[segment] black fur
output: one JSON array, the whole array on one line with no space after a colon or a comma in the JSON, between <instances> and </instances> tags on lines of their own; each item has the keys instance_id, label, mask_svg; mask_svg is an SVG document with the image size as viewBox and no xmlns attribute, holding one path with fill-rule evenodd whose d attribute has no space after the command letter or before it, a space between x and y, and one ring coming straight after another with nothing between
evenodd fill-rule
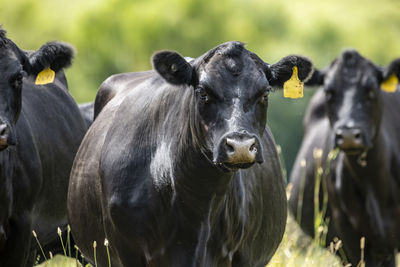
<instances>
[{"instance_id":1,"label":"black fur","mask_svg":"<svg viewBox=\"0 0 400 267\"><path fill-rule=\"evenodd\" d=\"M55 42L49 42L45 44L38 50L30 54L30 63L33 69L33 72L37 74L45 68L49 66L53 70L56 72L71 65L74 54L74 48L70 45L66 43L62 42L58 42L54 41Z\"/></svg>"},{"instance_id":2,"label":"black fur","mask_svg":"<svg viewBox=\"0 0 400 267\"><path fill-rule=\"evenodd\" d=\"M322 71L318 71L320 70L315 69L311 77L305 83L305 85L310 86L317 86L322 85L324 81L324 77L325 73Z\"/></svg>"},{"instance_id":3,"label":"black fur","mask_svg":"<svg viewBox=\"0 0 400 267\"><path fill-rule=\"evenodd\" d=\"M139 266L264 266L276 249L282 237L286 221L286 198L279 160L271 133L266 125L267 115L269 83L264 70L268 65L254 56L238 42L229 42L212 49L189 63L177 53L164 51L153 55L154 71L118 74L107 79L100 87L95 103L97 116L90 128L75 158L75 163L71 173L68 202L69 220L75 241L87 258L94 259L92 241L102 242L107 237L111 245L111 265ZM250 140L257 154L252 161L228 161L228 139L237 141ZM107 253L104 248L96 251L98 265L108 265ZM299 69L302 74L304 64L300 64Z\"/></svg>"},{"instance_id":4,"label":"black fur","mask_svg":"<svg viewBox=\"0 0 400 267\"><path fill-rule=\"evenodd\" d=\"M36 52L27 52L22 50L11 40L6 38L4 30L0 28L0 107L0 123L3 128L2 137L3 141L0 145L0 266L33 267L35 254L40 254L40 250L32 236L33 229L45 251L49 249L55 253L62 250L57 233L57 227L63 228L67 226L66 214L66 198L70 171L73 159L87 128L76 104L68 92L66 79L62 71L58 72L55 78L56 82L43 85L34 85L35 77L28 57L32 55L32 61L38 72L42 69L41 64L49 63L56 71L70 63L72 52L68 45L57 43L49 43Z\"/></svg>"},{"instance_id":5,"label":"black fur","mask_svg":"<svg viewBox=\"0 0 400 267\"><path fill-rule=\"evenodd\" d=\"M293 55L285 57L275 64L269 66L270 73L270 77L269 81L272 86L282 86L285 81L289 80L292 75L292 68L297 65L298 69L298 76L301 81L305 82L311 77L313 70L313 66L311 61L305 57L301 56Z\"/></svg>"},{"instance_id":6,"label":"black fur","mask_svg":"<svg viewBox=\"0 0 400 267\"><path fill-rule=\"evenodd\" d=\"M1 24L0 27L0 47L1 47L7 44L8 42L8 40L6 36L6 32L5 30L1 28Z\"/></svg>"},{"instance_id":7,"label":"black fur","mask_svg":"<svg viewBox=\"0 0 400 267\"><path fill-rule=\"evenodd\" d=\"M395 252L400 246L400 233L399 226L400 218L398 197L399 193L400 140L399 136L400 126L399 119L400 92L388 93L381 90L380 86L384 71L387 77L399 70L399 59L394 60L387 68L380 68L354 50L347 49L327 67L320 71L316 70L308 85L323 85L312 98L304 119L304 137L291 174L292 189L289 204L293 213L300 221L301 228L309 235L314 235L314 207L315 170L320 166L331 166L324 172L325 190L321 185L319 199L322 204L323 192L328 192L328 203L324 221L329 222L326 245L336 236L343 241L343 250L348 260L355 266L360 262L359 242L362 236L366 237L365 255L365 266L395 266ZM328 159L328 152L336 147L340 151L336 159ZM321 159L317 161L313 155L314 148L321 148L323 152ZM306 166L302 166L301 161L306 159ZM298 202L301 196L301 211Z\"/></svg>"}]
</instances>

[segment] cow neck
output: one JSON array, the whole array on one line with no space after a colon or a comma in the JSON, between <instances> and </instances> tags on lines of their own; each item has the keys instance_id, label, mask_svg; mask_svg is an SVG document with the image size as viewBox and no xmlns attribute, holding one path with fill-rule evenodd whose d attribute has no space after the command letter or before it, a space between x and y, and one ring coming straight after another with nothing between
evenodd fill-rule
<instances>
[{"instance_id":1,"label":"cow neck","mask_svg":"<svg viewBox=\"0 0 400 267\"><path fill-rule=\"evenodd\" d=\"M366 152L365 162L366 164L364 167L360 162L359 155L351 155L343 154L343 165L347 170L354 182L363 193L367 194L370 189L376 194L384 196L388 189L389 183L388 179L389 177L387 167L390 160L387 158L386 147L382 136L378 135L376 139L374 140L373 147Z\"/></svg>"},{"instance_id":2,"label":"cow neck","mask_svg":"<svg viewBox=\"0 0 400 267\"><path fill-rule=\"evenodd\" d=\"M176 196L183 205L188 205L188 211L203 214L208 213L212 205L218 205L223 199L227 192L233 176L233 172L224 172L216 167L208 155L207 150L201 142L199 136L203 136L202 129L196 119L195 113L194 96L193 96L190 104L189 119L187 119L188 113L184 114L186 120L182 120L187 122L189 127L185 127L186 133L181 136L182 140L178 140L177 151L176 155L178 155L177 161L180 164L175 164L174 169L174 184Z\"/></svg>"},{"instance_id":3,"label":"cow neck","mask_svg":"<svg viewBox=\"0 0 400 267\"><path fill-rule=\"evenodd\" d=\"M12 186L13 182L12 179L14 175L15 169L15 160L13 160L14 154L13 148L8 148L0 152L0 204L4 212L1 212L1 216L7 217L11 211L12 203ZM7 218L0 218L0 220L4 220Z\"/></svg>"}]
</instances>

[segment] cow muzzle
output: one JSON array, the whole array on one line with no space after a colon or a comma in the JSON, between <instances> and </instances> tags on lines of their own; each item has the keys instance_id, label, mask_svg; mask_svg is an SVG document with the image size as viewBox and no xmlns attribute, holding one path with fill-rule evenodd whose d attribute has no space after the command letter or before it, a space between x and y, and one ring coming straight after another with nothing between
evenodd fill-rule
<instances>
[{"instance_id":1,"label":"cow muzzle","mask_svg":"<svg viewBox=\"0 0 400 267\"><path fill-rule=\"evenodd\" d=\"M341 127L336 129L334 134L335 134L334 138L335 146L346 153L351 154L356 154L360 153L369 147L366 143L365 139L365 135L361 129L356 127L352 128Z\"/></svg>"},{"instance_id":2,"label":"cow muzzle","mask_svg":"<svg viewBox=\"0 0 400 267\"><path fill-rule=\"evenodd\" d=\"M255 163L262 163L263 161L260 142L258 138L255 136L250 135L246 133L232 133L226 135L222 137L217 148L217 150L214 154L214 162L218 165L222 165L227 168L231 170L242 168L247 168L251 166Z\"/></svg>"},{"instance_id":3,"label":"cow muzzle","mask_svg":"<svg viewBox=\"0 0 400 267\"><path fill-rule=\"evenodd\" d=\"M11 133L11 127L6 123L0 123L0 151L4 150L5 149L10 145L15 145L15 139Z\"/></svg>"}]
</instances>

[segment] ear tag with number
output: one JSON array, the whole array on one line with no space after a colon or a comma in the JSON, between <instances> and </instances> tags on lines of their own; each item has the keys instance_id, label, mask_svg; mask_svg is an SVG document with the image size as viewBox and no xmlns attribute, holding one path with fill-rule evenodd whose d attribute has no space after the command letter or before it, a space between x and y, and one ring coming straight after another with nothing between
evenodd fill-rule
<instances>
[{"instance_id":1,"label":"ear tag with number","mask_svg":"<svg viewBox=\"0 0 400 267\"><path fill-rule=\"evenodd\" d=\"M53 82L55 77L55 72L49 67L47 67L39 73L38 74L36 78L35 84L38 85L43 85L48 84Z\"/></svg>"},{"instance_id":2,"label":"ear tag with number","mask_svg":"<svg viewBox=\"0 0 400 267\"><path fill-rule=\"evenodd\" d=\"M303 97L303 89L304 83L299 80L298 75L298 69L295 65L292 69L293 72L291 78L284 83L283 87L284 93L284 97L287 98L292 98L294 99Z\"/></svg>"},{"instance_id":3,"label":"ear tag with number","mask_svg":"<svg viewBox=\"0 0 400 267\"><path fill-rule=\"evenodd\" d=\"M399 81L396 75L394 74L393 73L390 77L383 82L381 83L381 87L384 91L392 93L396 91L397 86L399 82Z\"/></svg>"}]
</instances>

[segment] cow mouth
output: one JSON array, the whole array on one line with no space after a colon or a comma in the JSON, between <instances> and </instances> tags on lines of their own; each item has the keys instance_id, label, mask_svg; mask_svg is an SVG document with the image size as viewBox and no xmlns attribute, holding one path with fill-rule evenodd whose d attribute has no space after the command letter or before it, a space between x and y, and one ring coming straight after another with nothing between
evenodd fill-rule
<instances>
[{"instance_id":1,"label":"cow mouth","mask_svg":"<svg viewBox=\"0 0 400 267\"><path fill-rule=\"evenodd\" d=\"M245 169L249 168L254 165L254 162L250 163L241 163L237 164L225 163L215 163L215 166L225 172L235 172L240 169Z\"/></svg>"},{"instance_id":2,"label":"cow mouth","mask_svg":"<svg viewBox=\"0 0 400 267\"><path fill-rule=\"evenodd\" d=\"M365 148L347 148L345 149L339 149L342 151L346 154L349 155L357 155L363 153L365 150Z\"/></svg>"},{"instance_id":3,"label":"cow mouth","mask_svg":"<svg viewBox=\"0 0 400 267\"><path fill-rule=\"evenodd\" d=\"M8 144L7 139L5 139L0 136L0 151L1 151L7 148L8 146Z\"/></svg>"}]
</instances>

